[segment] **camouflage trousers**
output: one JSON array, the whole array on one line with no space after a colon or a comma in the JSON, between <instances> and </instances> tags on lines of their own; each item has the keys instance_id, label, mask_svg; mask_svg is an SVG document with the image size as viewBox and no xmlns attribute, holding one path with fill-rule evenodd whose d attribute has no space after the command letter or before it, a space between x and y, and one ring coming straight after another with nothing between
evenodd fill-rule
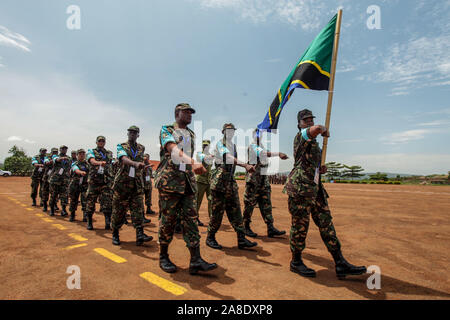
<instances>
[{"instance_id":1,"label":"camouflage trousers","mask_svg":"<svg viewBox=\"0 0 450 320\"><path fill-rule=\"evenodd\" d=\"M214 235L220 228L222 221L224 212L225 210L229 221L234 229L238 233L244 233L243 220L240 205L239 196L237 191L233 191L231 185L228 191L224 192L219 192L215 190L211 190L212 205L212 211L208 228L208 234Z\"/></svg>"},{"instance_id":2,"label":"camouflage trousers","mask_svg":"<svg viewBox=\"0 0 450 320\"><path fill-rule=\"evenodd\" d=\"M159 194L159 206L160 210L159 227L159 231L158 235L160 244L170 244L173 238L174 230L178 218L179 218L183 227L183 238L188 248L198 247L200 244L200 234L199 234L197 221L198 215L196 209L196 199L195 195L192 191L186 194L167 193L160 191Z\"/></svg>"},{"instance_id":3,"label":"camouflage trousers","mask_svg":"<svg viewBox=\"0 0 450 320\"><path fill-rule=\"evenodd\" d=\"M302 251L305 247L305 242L308 230L310 218L310 213L319 230L321 237L328 250L332 251L340 249L340 243L337 237L335 229L332 220L331 212L330 212L327 201L322 195L314 199L302 197L301 196L293 197L289 196L288 201L288 205L289 211L292 217L292 223L290 233L290 247L292 252L297 251Z\"/></svg>"},{"instance_id":4,"label":"camouflage trousers","mask_svg":"<svg viewBox=\"0 0 450 320\"><path fill-rule=\"evenodd\" d=\"M244 194L244 210L243 217L244 223L250 223L254 208L258 204L261 215L264 220L265 224L272 224L274 220L272 215L271 192L270 186L269 188L260 187L252 183L246 183Z\"/></svg>"},{"instance_id":5,"label":"camouflage trousers","mask_svg":"<svg viewBox=\"0 0 450 320\"><path fill-rule=\"evenodd\" d=\"M98 198L102 209L101 211L106 215L111 215L112 211L112 204L113 192L111 188L108 184L88 184L87 196L86 215L88 216L92 216L95 210L95 205Z\"/></svg>"},{"instance_id":6,"label":"camouflage trousers","mask_svg":"<svg viewBox=\"0 0 450 320\"><path fill-rule=\"evenodd\" d=\"M208 214L210 218L211 216L212 211L211 202L211 191L210 186L209 184L199 183L198 181L197 186L197 212L199 212L204 195L206 192L206 198L208 202Z\"/></svg>"},{"instance_id":7,"label":"camouflage trousers","mask_svg":"<svg viewBox=\"0 0 450 320\"><path fill-rule=\"evenodd\" d=\"M76 212L78 206L79 200L80 198L81 200L82 211L86 212L87 198L87 186L85 185L75 185L72 182L69 186L69 198L70 202L69 211L72 212Z\"/></svg>"},{"instance_id":8,"label":"camouflage trousers","mask_svg":"<svg viewBox=\"0 0 450 320\"><path fill-rule=\"evenodd\" d=\"M48 181L47 180L43 180L41 187L42 192L41 199L43 202L47 202L49 199L50 189L50 185Z\"/></svg>"},{"instance_id":9,"label":"camouflage trousers","mask_svg":"<svg viewBox=\"0 0 450 320\"><path fill-rule=\"evenodd\" d=\"M50 206L56 206L59 197L61 204L63 207L67 206L68 202L67 193L68 185L68 181L62 181L64 182L56 183L50 183Z\"/></svg>"},{"instance_id":10,"label":"camouflage trousers","mask_svg":"<svg viewBox=\"0 0 450 320\"><path fill-rule=\"evenodd\" d=\"M145 200L145 204L147 208L151 208L152 204L152 188L150 184L150 188L144 189Z\"/></svg>"},{"instance_id":11,"label":"camouflage trousers","mask_svg":"<svg viewBox=\"0 0 450 320\"><path fill-rule=\"evenodd\" d=\"M123 223L128 207L130 210L132 222L135 228L143 226L144 210L144 200L143 202L144 194L142 191L138 191L138 189L135 185L133 188L122 189L118 190L114 190L113 194L112 209L112 229L120 229Z\"/></svg>"},{"instance_id":12,"label":"camouflage trousers","mask_svg":"<svg viewBox=\"0 0 450 320\"><path fill-rule=\"evenodd\" d=\"M41 199L41 201L43 197L42 194L43 182L41 178L32 178L31 185L31 195L30 195L32 199L36 199L38 192L38 188L39 190L39 196Z\"/></svg>"}]
</instances>

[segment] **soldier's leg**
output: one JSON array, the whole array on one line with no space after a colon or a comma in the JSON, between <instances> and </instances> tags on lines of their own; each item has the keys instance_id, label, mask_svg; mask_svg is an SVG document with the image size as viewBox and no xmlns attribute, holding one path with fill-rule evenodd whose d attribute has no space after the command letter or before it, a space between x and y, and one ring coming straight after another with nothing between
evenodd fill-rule
<instances>
[{"instance_id":1,"label":"soldier's leg","mask_svg":"<svg viewBox=\"0 0 450 320\"><path fill-rule=\"evenodd\" d=\"M201 183L197 183L197 195L196 193L197 201L197 213L199 212L204 195L206 191L206 186L208 185Z\"/></svg>"},{"instance_id":2,"label":"soldier's leg","mask_svg":"<svg viewBox=\"0 0 450 320\"><path fill-rule=\"evenodd\" d=\"M264 189L259 192L258 203L261 214L267 226L267 233L269 237L280 236L286 234L286 231L281 231L275 228L273 224L274 220L272 213L271 195L271 191L269 187L269 189Z\"/></svg>"},{"instance_id":3,"label":"soldier's leg","mask_svg":"<svg viewBox=\"0 0 450 320\"><path fill-rule=\"evenodd\" d=\"M49 185L48 181L44 181L42 196L43 194L43 212L46 212L47 210L47 204L49 197Z\"/></svg>"},{"instance_id":4,"label":"soldier's leg","mask_svg":"<svg viewBox=\"0 0 450 320\"><path fill-rule=\"evenodd\" d=\"M71 185L69 189L69 211L71 214L76 212L78 204L80 193L80 187L72 185Z\"/></svg>"},{"instance_id":5,"label":"soldier's leg","mask_svg":"<svg viewBox=\"0 0 450 320\"><path fill-rule=\"evenodd\" d=\"M53 216L55 212L55 208L57 199L56 189L55 191L56 185L52 183L50 183L49 186L50 200L49 205L50 203L50 215Z\"/></svg>"},{"instance_id":6,"label":"soldier's leg","mask_svg":"<svg viewBox=\"0 0 450 320\"><path fill-rule=\"evenodd\" d=\"M147 209L151 207L151 189L144 189L145 205L147 208Z\"/></svg>"},{"instance_id":7,"label":"soldier's leg","mask_svg":"<svg viewBox=\"0 0 450 320\"><path fill-rule=\"evenodd\" d=\"M210 222L208 226L208 235L214 236L215 234L219 229L221 225L225 208L225 193L212 190L211 192L212 202L212 212Z\"/></svg>"},{"instance_id":8,"label":"soldier's leg","mask_svg":"<svg viewBox=\"0 0 450 320\"><path fill-rule=\"evenodd\" d=\"M38 185L38 180L34 178L32 178L31 181L31 192L30 197L32 198L33 204L31 205L36 206L36 201Z\"/></svg>"},{"instance_id":9,"label":"soldier's leg","mask_svg":"<svg viewBox=\"0 0 450 320\"><path fill-rule=\"evenodd\" d=\"M180 214L181 221L183 225L183 238L188 248L198 247L200 243L200 235L198 229L197 223L198 215L196 208L196 195L192 194L188 194L181 198L180 205L181 209Z\"/></svg>"},{"instance_id":10,"label":"soldier's leg","mask_svg":"<svg viewBox=\"0 0 450 320\"><path fill-rule=\"evenodd\" d=\"M40 202L40 206L43 206L43 188L44 182L42 178L40 179L39 180L39 194Z\"/></svg>"},{"instance_id":11,"label":"soldier's leg","mask_svg":"<svg viewBox=\"0 0 450 320\"><path fill-rule=\"evenodd\" d=\"M135 187L131 195L129 203L130 210L132 223L135 228L141 227L143 226L144 210L144 200L143 202L144 193L138 193Z\"/></svg>"},{"instance_id":12,"label":"soldier's leg","mask_svg":"<svg viewBox=\"0 0 450 320\"><path fill-rule=\"evenodd\" d=\"M182 195L160 192L159 195L160 213L158 237L160 245L169 245L173 238L174 230L178 214L178 210L179 208L178 204L182 196Z\"/></svg>"},{"instance_id":13,"label":"soldier's leg","mask_svg":"<svg viewBox=\"0 0 450 320\"><path fill-rule=\"evenodd\" d=\"M58 193L60 197L61 206L62 206L61 216L66 216L67 214L66 209L68 202L68 181L64 181L60 186L58 192Z\"/></svg>"},{"instance_id":14,"label":"soldier's leg","mask_svg":"<svg viewBox=\"0 0 450 320\"><path fill-rule=\"evenodd\" d=\"M313 220L319 229L321 237L329 252L340 250L340 243L337 237L335 229L332 220L331 212L330 212L327 201L322 196L318 196L314 203L312 207L311 214Z\"/></svg>"},{"instance_id":15,"label":"soldier's leg","mask_svg":"<svg viewBox=\"0 0 450 320\"><path fill-rule=\"evenodd\" d=\"M93 229L92 218L93 215L95 210L95 205L101 189L101 186L100 186L93 184L89 184L87 192L86 216L88 224L87 226L88 230L92 230Z\"/></svg>"},{"instance_id":16,"label":"soldier's leg","mask_svg":"<svg viewBox=\"0 0 450 320\"><path fill-rule=\"evenodd\" d=\"M232 226L237 233L238 245L238 249L250 248L255 246L258 244L255 242L251 242L245 238L245 232L241 210L240 206L239 197L237 190L234 192L228 193L226 199L226 206L225 211L226 209L227 216Z\"/></svg>"},{"instance_id":17,"label":"soldier's leg","mask_svg":"<svg viewBox=\"0 0 450 320\"><path fill-rule=\"evenodd\" d=\"M244 224L250 224L253 211L257 203L257 195L255 185L250 183L246 183L244 194L244 211L243 216Z\"/></svg>"},{"instance_id":18,"label":"soldier's leg","mask_svg":"<svg viewBox=\"0 0 450 320\"><path fill-rule=\"evenodd\" d=\"M208 212L209 218L211 218L212 208L212 203L211 192L210 185L208 184L206 189L206 193L208 204Z\"/></svg>"},{"instance_id":19,"label":"soldier's leg","mask_svg":"<svg viewBox=\"0 0 450 320\"><path fill-rule=\"evenodd\" d=\"M151 210L152 204L152 187L151 183L149 187L148 200L148 205L147 203L148 208L150 208Z\"/></svg>"},{"instance_id":20,"label":"soldier's leg","mask_svg":"<svg viewBox=\"0 0 450 320\"><path fill-rule=\"evenodd\" d=\"M112 211L112 207L113 191L108 185L104 185L106 186L103 186L100 194L100 202L105 219L105 229L108 230L110 229Z\"/></svg>"},{"instance_id":21,"label":"soldier's leg","mask_svg":"<svg viewBox=\"0 0 450 320\"><path fill-rule=\"evenodd\" d=\"M127 210L128 206L129 199L128 198L128 192L120 192L116 189L114 192L113 190L112 210L112 214L111 225L113 229L113 230L120 229L123 224L123 220Z\"/></svg>"}]
</instances>

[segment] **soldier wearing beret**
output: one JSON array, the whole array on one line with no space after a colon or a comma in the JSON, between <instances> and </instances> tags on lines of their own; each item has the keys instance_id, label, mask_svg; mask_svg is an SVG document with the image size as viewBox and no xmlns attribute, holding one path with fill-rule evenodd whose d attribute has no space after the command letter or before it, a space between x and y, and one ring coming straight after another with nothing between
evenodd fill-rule
<instances>
[{"instance_id":1,"label":"soldier wearing beret","mask_svg":"<svg viewBox=\"0 0 450 320\"><path fill-rule=\"evenodd\" d=\"M366 268L362 266L358 267L350 264L344 258L341 252L341 245L336 234L327 200L328 195L321 181L320 175L326 173L326 166L321 163L321 150L315 138L319 135L330 137L327 128L322 125L314 125L314 116L310 110L305 109L298 112L298 125L299 131L294 140L294 156L295 160L294 167L289 175L283 192L288 193L288 206L292 219L290 238L290 248L293 256L290 265L291 271L306 277L316 277L315 271L304 264L301 257L304 247L311 215L320 232L321 238L334 259L336 274L340 279L348 275L359 275L366 272Z\"/></svg>"},{"instance_id":2,"label":"soldier wearing beret","mask_svg":"<svg viewBox=\"0 0 450 320\"><path fill-rule=\"evenodd\" d=\"M95 204L98 198L105 218L105 231L110 229L112 209L112 199L113 195L112 188L113 179L112 168L113 153L105 148L106 140L105 136L97 136L96 141L97 147L93 149L89 149L87 155L87 159L89 166L87 200L86 212L87 220L87 230L93 230L93 222L92 218L95 210Z\"/></svg>"},{"instance_id":3,"label":"soldier wearing beret","mask_svg":"<svg viewBox=\"0 0 450 320\"><path fill-rule=\"evenodd\" d=\"M44 163L45 159L47 150L45 148L41 148L38 155L37 155L32 158L32 165L34 168L31 177L32 182L31 183L31 190L32 206L36 206L36 199L38 192L39 188L39 194L41 205L43 205L43 200L42 191L43 185Z\"/></svg>"},{"instance_id":4,"label":"soldier wearing beret","mask_svg":"<svg viewBox=\"0 0 450 320\"><path fill-rule=\"evenodd\" d=\"M89 166L86 160L86 153L84 149L79 149L77 152L77 161L72 162L71 169L71 180L69 184L69 193L70 207L69 205L70 216L69 221L75 221L75 213L77 209L79 198L81 198L81 202L83 215L83 219L85 219L86 215L87 191L88 187L87 178L88 178Z\"/></svg>"},{"instance_id":5,"label":"soldier wearing beret","mask_svg":"<svg viewBox=\"0 0 450 320\"><path fill-rule=\"evenodd\" d=\"M225 123L222 132L224 134L223 139L217 142L214 153L215 157L215 169L212 170L210 184L211 188L212 208L212 212L208 228L208 235L205 243L210 247L216 249L222 249L222 246L216 241L215 235L221 226L224 210L232 226L237 234L238 246L239 249L254 247L258 243L249 241L245 237L245 232L240 205L238 190L238 186L234 176L236 165L244 167L247 172L254 172L254 166L242 162L237 159L237 152L236 147L232 140L235 130L235 126L231 123Z\"/></svg>"},{"instance_id":6,"label":"soldier wearing beret","mask_svg":"<svg viewBox=\"0 0 450 320\"><path fill-rule=\"evenodd\" d=\"M43 208L43 212L47 212L48 209L47 204L49 199L50 189L50 178L52 171L53 167L53 163L52 156L58 154L58 149L56 148L51 148L51 153L50 155L45 157L44 160L44 169L43 178L42 194Z\"/></svg>"},{"instance_id":7,"label":"soldier wearing beret","mask_svg":"<svg viewBox=\"0 0 450 320\"><path fill-rule=\"evenodd\" d=\"M68 185L70 176L70 159L67 155L67 151L68 147L64 145L60 146L60 151L59 155L52 155L53 166L53 170L50 179L50 214L52 217L55 213L55 208L59 197L61 202L62 207L61 216L66 216L67 214L66 207L68 203L67 192Z\"/></svg>"},{"instance_id":8,"label":"soldier wearing beret","mask_svg":"<svg viewBox=\"0 0 450 320\"><path fill-rule=\"evenodd\" d=\"M137 126L132 126L128 128L128 141L117 145L117 158L120 163L119 169L115 176L113 186L112 223L113 234L111 242L115 245L120 245L119 230L123 223L128 207L131 213L132 222L136 230L136 245L141 246L145 242L150 241L154 238L146 235L143 230L144 206L143 198L144 192L143 171L145 167L144 158L145 147L136 141L139 136L140 130Z\"/></svg>"},{"instance_id":9,"label":"soldier wearing beret","mask_svg":"<svg viewBox=\"0 0 450 320\"><path fill-rule=\"evenodd\" d=\"M216 263L210 264L203 260L200 254L200 237L197 224L198 214L196 208L196 198L197 185L195 179L195 174L201 174L206 171L202 164L197 162L193 158L195 133L186 126L191 123L194 110L188 103L180 103L175 108L175 124L162 126L160 134L160 155L161 161L156 171L155 180L155 186L159 192L160 219L159 220L160 266L163 271L170 273L176 272L177 268L169 259L168 248L173 238L175 224L178 216L183 224L183 237L191 255L189 270L189 274L195 274L199 271L207 271L217 268Z\"/></svg>"}]
</instances>

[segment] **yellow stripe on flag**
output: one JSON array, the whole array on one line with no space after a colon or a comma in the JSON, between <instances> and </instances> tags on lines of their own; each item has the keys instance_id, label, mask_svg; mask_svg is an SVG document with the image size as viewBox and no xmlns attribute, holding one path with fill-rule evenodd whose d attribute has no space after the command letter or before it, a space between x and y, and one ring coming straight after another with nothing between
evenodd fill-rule
<instances>
[{"instance_id":1,"label":"yellow stripe on flag","mask_svg":"<svg viewBox=\"0 0 450 320\"><path fill-rule=\"evenodd\" d=\"M187 292L188 291L187 289L161 277L151 272L145 272L141 274L140 275L140 276L149 282L159 287L168 292L178 296L183 294Z\"/></svg>"}]
</instances>

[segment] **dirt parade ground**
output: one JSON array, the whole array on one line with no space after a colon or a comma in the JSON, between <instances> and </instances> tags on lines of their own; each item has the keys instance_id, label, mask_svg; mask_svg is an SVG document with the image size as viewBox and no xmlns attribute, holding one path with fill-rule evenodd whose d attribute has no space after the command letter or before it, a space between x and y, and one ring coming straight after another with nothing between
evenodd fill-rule
<instances>
[{"instance_id":1,"label":"dirt parade ground","mask_svg":"<svg viewBox=\"0 0 450 320\"><path fill-rule=\"evenodd\" d=\"M39 208L31 207L30 178L20 177L0 178L0 299L296 299L450 299L449 267L450 259L450 186L430 186L326 184L331 209L338 236L343 246L343 252L348 261L356 265L379 266L381 273L381 288L369 290L366 284L370 274L338 280L335 275L333 262L320 238L318 229L311 220L306 247L303 256L306 264L317 271L317 278L304 278L289 271L290 254L288 237L290 225L290 216L287 210L287 196L281 192L282 185L272 185L273 213L276 227L287 231L287 235L279 238L269 238L258 209L254 211L252 227L258 234L258 246L251 250L238 250L236 235L225 216L216 238L225 248L221 251L205 246L206 226L199 227L201 234L201 249L204 260L218 263L219 268L207 274L192 276L188 274L189 254L181 235L177 233L169 249L170 258L179 268L177 273L167 274L159 268L159 249L157 241L158 216L149 216L153 222L145 226L145 232L156 238L142 247L135 246L135 230L130 224L121 228L121 246L111 245L111 231L104 231L104 217L97 212L94 216L94 231L88 231L81 220L82 214L79 207L75 223L68 222L68 217L50 217ZM66 272L69 266L79 266L81 289L68 289L66 281L72 275ZM203 201L199 219L208 223L206 201ZM157 211L157 190L153 190L154 211ZM245 184L239 182L241 202Z\"/></svg>"}]
</instances>

